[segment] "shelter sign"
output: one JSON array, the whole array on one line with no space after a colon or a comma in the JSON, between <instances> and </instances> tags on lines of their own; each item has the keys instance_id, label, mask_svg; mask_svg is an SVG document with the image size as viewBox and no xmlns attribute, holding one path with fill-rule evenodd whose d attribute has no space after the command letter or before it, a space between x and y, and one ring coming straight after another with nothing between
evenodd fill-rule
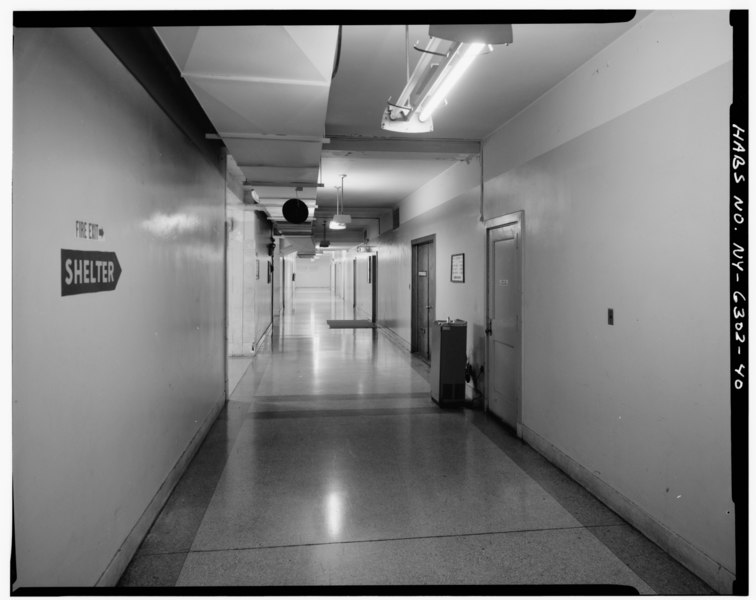
<instances>
[{"instance_id":1,"label":"shelter sign","mask_svg":"<svg viewBox=\"0 0 756 600\"><path fill-rule=\"evenodd\" d=\"M105 291L111 291L115 289L122 270L115 252L86 251L61 249L61 288L62 296Z\"/></svg>"}]
</instances>

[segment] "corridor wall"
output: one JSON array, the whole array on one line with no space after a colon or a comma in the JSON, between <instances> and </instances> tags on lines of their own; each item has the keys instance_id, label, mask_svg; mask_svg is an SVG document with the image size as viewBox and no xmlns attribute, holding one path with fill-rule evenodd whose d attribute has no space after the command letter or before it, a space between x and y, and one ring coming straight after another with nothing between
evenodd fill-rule
<instances>
[{"instance_id":1,"label":"corridor wall","mask_svg":"<svg viewBox=\"0 0 756 600\"><path fill-rule=\"evenodd\" d=\"M727 11L662 11L641 15L631 29L483 141L484 220L524 210L522 423L522 436L720 592L730 592L734 573L734 517L731 499L728 315L729 104L731 100L732 36ZM379 248L379 314L382 324L409 340L409 241L422 235L437 234L437 316L467 318L478 331L468 343L480 344L484 314L484 225L476 222L476 188L459 193L465 170L458 166L439 176L459 183L446 195L440 192L397 230L381 236ZM471 282L465 298L450 296L444 269L453 241L466 254L466 276ZM607 325L607 308L615 309L615 325Z\"/></svg>"},{"instance_id":2,"label":"corridor wall","mask_svg":"<svg viewBox=\"0 0 756 600\"><path fill-rule=\"evenodd\" d=\"M461 319L467 321L467 354L471 364L478 366L484 363L483 327L485 308L485 230L480 220L480 179L480 161L476 158L468 163L459 162L401 202L401 213L411 215L399 228L383 234L376 242L377 256L377 320L379 325L392 331L409 350L411 335L411 294L412 269L411 241L435 233L436 274L436 299L435 314L437 319ZM465 283L451 282L451 254L465 253ZM454 196L443 196L444 190Z\"/></svg>"},{"instance_id":3,"label":"corridor wall","mask_svg":"<svg viewBox=\"0 0 756 600\"><path fill-rule=\"evenodd\" d=\"M728 150L731 91L731 33L727 12L660 12L649 16L494 135L484 146L486 218L525 210L525 268L523 276L523 434L525 439L575 472L644 531L719 590L728 592L734 569L734 534L731 486L728 355ZM607 308L614 308L615 326L607 326ZM703 49L698 41L705 31L709 41Z\"/></svg>"},{"instance_id":4,"label":"corridor wall","mask_svg":"<svg viewBox=\"0 0 756 600\"><path fill-rule=\"evenodd\" d=\"M136 547L127 545L144 534L157 496L165 495L176 466L186 460L224 403L224 176L221 166L208 161L90 29L16 29L14 35L13 223L13 477L18 587L113 585ZM114 252L123 270L114 290L63 296L61 250ZM76 221L97 224L97 239L81 236Z\"/></svg>"}]
</instances>

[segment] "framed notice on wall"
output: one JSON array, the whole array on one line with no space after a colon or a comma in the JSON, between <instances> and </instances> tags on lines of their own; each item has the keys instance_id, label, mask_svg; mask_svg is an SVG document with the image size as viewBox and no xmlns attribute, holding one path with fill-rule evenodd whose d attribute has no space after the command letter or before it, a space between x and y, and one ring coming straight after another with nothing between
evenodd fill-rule
<instances>
[{"instance_id":1,"label":"framed notice on wall","mask_svg":"<svg viewBox=\"0 0 756 600\"><path fill-rule=\"evenodd\" d=\"M465 282L465 274L464 253L460 254L455 254L451 255L451 282Z\"/></svg>"}]
</instances>

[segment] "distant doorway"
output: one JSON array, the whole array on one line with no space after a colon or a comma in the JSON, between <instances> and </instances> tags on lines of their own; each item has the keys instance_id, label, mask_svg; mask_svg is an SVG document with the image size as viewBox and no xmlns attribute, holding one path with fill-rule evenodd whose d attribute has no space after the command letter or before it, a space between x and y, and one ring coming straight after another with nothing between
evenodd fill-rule
<instances>
[{"instance_id":1,"label":"distant doorway","mask_svg":"<svg viewBox=\"0 0 756 600\"><path fill-rule=\"evenodd\" d=\"M516 430L521 421L520 369L521 371L521 213L511 217L504 217L487 222L487 329L486 362L488 371L486 397L486 408Z\"/></svg>"},{"instance_id":2,"label":"distant doorway","mask_svg":"<svg viewBox=\"0 0 756 600\"><path fill-rule=\"evenodd\" d=\"M435 234L412 241L412 305L411 328L411 350L426 360L430 360L430 328L435 317L435 296L436 292L435 279Z\"/></svg>"},{"instance_id":3,"label":"distant doorway","mask_svg":"<svg viewBox=\"0 0 756 600\"><path fill-rule=\"evenodd\" d=\"M377 321L377 284L376 280L377 272L377 256L372 254L369 258L369 273L368 277L371 288L371 321L376 324Z\"/></svg>"}]
</instances>

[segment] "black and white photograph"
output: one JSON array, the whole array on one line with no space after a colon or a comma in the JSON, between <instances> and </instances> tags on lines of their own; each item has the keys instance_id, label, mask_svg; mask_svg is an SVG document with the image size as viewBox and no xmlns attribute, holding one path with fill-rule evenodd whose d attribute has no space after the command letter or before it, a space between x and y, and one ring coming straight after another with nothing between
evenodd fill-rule
<instances>
[{"instance_id":1,"label":"black and white photograph","mask_svg":"<svg viewBox=\"0 0 756 600\"><path fill-rule=\"evenodd\" d=\"M531 7L482 5L261 6L95 7L13 8L5 52L12 51L8 233L10 300L5 552L10 595L419 596L749 595L748 481L748 82L748 4L662 8Z\"/></svg>"}]
</instances>

